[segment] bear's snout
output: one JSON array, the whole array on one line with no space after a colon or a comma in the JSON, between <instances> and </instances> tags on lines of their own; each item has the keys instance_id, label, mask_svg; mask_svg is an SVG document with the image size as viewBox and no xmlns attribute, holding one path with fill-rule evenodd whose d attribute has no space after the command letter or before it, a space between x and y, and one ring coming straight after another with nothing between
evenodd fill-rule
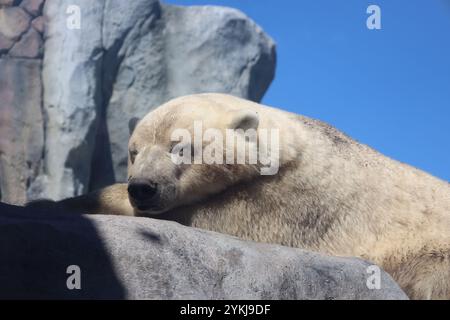
<instances>
[{"instance_id":1,"label":"bear's snout","mask_svg":"<svg viewBox=\"0 0 450 320\"><path fill-rule=\"evenodd\" d=\"M132 199L138 203L147 203L156 195L157 191L157 184L147 179L136 179L134 178L129 181L128 187L128 191L129 195Z\"/></svg>"}]
</instances>

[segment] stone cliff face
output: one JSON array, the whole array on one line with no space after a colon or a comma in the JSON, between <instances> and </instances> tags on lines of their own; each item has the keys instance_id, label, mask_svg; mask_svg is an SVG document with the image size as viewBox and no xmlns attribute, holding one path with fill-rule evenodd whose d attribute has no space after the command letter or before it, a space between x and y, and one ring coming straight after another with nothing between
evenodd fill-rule
<instances>
[{"instance_id":1,"label":"stone cliff face","mask_svg":"<svg viewBox=\"0 0 450 320\"><path fill-rule=\"evenodd\" d=\"M43 47L44 19L42 15L44 0L25 0L21 1L7 0L0 0L0 199L13 203L22 203L29 198L32 184L42 171L41 166L44 150L44 118L42 110L42 94L43 86L41 78Z\"/></svg>"},{"instance_id":2,"label":"stone cliff face","mask_svg":"<svg viewBox=\"0 0 450 320\"><path fill-rule=\"evenodd\" d=\"M84 193L126 178L128 127L128 119L143 116L153 108L176 96L201 92L223 92L258 101L262 98L274 76L275 64L275 44L253 21L237 10L220 7L181 7L166 5L154 0L137 0L129 2L118 0L54 0L50 1L26 0L0 0L0 200L11 203L20 203L40 197L59 199ZM79 9L79 29L70 27L67 19L74 19L73 4Z\"/></svg>"}]
</instances>

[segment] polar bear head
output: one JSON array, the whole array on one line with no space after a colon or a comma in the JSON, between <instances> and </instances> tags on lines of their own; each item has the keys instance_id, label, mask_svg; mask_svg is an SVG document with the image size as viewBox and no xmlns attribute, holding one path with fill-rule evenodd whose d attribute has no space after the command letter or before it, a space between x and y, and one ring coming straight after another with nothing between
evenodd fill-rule
<instances>
[{"instance_id":1,"label":"polar bear head","mask_svg":"<svg viewBox=\"0 0 450 320\"><path fill-rule=\"evenodd\" d=\"M267 168L277 169L277 137L268 133L265 138L260 135L268 131L260 127L261 118L258 111L259 105L241 99L219 94L202 94L182 97L172 100L152 111L136 124L129 141L128 170L128 190L130 202L138 213L147 214L158 214L178 206L198 201L223 191L238 183L256 178L262 174L267 174Z\"/></svg>"}]
</instances>

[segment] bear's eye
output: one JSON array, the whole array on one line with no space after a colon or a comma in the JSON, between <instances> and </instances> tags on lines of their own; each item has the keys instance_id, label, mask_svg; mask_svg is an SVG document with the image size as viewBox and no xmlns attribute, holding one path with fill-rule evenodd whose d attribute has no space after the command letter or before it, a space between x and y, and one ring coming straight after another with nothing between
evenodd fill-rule
<instances>
[{"instance_id":1,"label":"bear's eye","mask_svg":"<svg viewBox=\"0 0 450 320\"><path fill-rule=\"evenodd\" d=\"M176 155L180 157L184 157L185 155L189 157L193 157L194 154L193 149L193 145L189 143L186 143L176 142L172 144L170 148L170 153ZM184 153L188 152L187 153L187 154Z\"/></svg>"},{"instance_id":2,"label":"bear's eye","mask_svg":"<svg viewBox=\"0 0 450 320\"><path fill-rule=\"evenodd\" d=\"M179 142L173 142L170 147L170 151L168 151L172 154L175 154L181 157L184 155L184 149L186 145Z\"/></svg>"},{"instance_id":3,"label":"bear's eye","mask_svg":"<svg viewBox=\"0 0 450 320\"><path fill-rule=\"evenodd\" d=\"M130 150L129 153L131 163L134 164L135 159L138 153L138 151L136 150Z\"/></svg>"}]
</instances>

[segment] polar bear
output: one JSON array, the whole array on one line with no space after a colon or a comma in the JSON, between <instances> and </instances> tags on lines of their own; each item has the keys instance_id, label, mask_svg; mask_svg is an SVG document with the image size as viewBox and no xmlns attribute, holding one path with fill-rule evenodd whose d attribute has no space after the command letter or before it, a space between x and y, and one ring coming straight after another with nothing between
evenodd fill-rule
<instances>
[{"instance_id":1,"label":"polar bear","mask_svg":"<svg viewBox=\"0 0 450 320\"><path fill-rule=\"evenodd\" d=\"M245 239L302 248L332 255L362 257L382 266L399 284L412 299L450 299L450 188L449 184L415 168L388 158L370 148L355 141L328 125L319 121L224 94L197 94L177 98L152 111L137 124L129 141L128 184L118 184L89 195L63 201L64 206L86 213L121 214L173 220L183 224L229 234ZM247 157L243 163L177 163L172 155L195 158L199 151L194 148L196 142L182 143L173 139L173 133L181 128L195 136L194 121L201 121L204 131L210 128L223 133L228 129L236 131L235 141L245 144L248 154L253 146L277 153L278 170L274 175L261 174L264 166L259 160L252 164ZM247 129L259 132L270 130L278 132L278 148L271 145L269 140L246 136ZM231 150L237 151L236 146L225 144L221 157Z\"/></svg>"}]
</instances>

